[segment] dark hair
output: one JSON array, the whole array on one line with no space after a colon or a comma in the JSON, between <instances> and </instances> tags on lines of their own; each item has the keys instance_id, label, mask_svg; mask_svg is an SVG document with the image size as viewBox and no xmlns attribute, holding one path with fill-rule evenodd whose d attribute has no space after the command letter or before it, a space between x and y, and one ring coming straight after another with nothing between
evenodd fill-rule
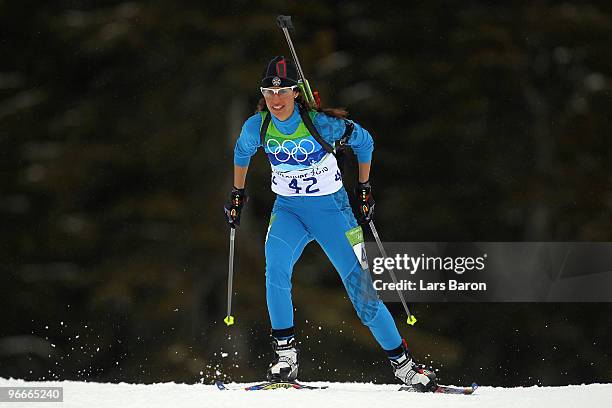
<instances>
[{"instance_id":1,"label":"dark hair","mask_svg":"<svg viewBox=\"0 0 612 408\"><path fill-rule=\"evenodd\" d=\"M321 113L323 113L329 116L341 119L346 119L348 116L348 111L343 108L325 108L319 107L314 109ZM268 109L264 98L261 98L258 102L256 108L256 112L261 112L268 111ZM307 110L307 104L301 92L298 92L298 97L297 95L296 101L301 108Z\"/></svg>"}]
</instances>

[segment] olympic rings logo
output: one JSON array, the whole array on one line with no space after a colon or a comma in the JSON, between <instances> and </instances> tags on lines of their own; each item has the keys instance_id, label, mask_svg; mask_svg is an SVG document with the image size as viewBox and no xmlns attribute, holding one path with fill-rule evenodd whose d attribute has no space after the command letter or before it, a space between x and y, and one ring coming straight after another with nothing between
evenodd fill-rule
<instances>
[{"instance_id":1,"label":"olympic rings logo","mask_svg":"<svg viewBox=\"0 0 612 408\"><path fill-rule=\"evenodd\" d=\"M285 140L281 143L275 139L269 139L266 144L269 151L279 162L284 163L288 161L292 158L299 163L305 162L310 154L314 153L316 148L314 142L308 139L303 139L296 143L292 140Z\"/></svg>"}]
</instances>

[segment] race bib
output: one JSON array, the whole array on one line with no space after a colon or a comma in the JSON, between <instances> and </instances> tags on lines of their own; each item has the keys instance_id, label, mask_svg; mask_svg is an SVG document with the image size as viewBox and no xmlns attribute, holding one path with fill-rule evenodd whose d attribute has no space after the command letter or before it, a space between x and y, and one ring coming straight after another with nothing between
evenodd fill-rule
<instances>
[{"instance_id":1,"label":"race bib","mask_svg":"<svg viewBox=\"0 0 612 408\"><path fill-rule=\"evenodd\" d=\"M275 127L274 121L270 121L262 145L271 165L271 190L280 196L318 196L332 194L338 191L342 186L342 177L335 156L325 150L323 146L312 136L302 120L292 134L284 134ZM312 110L309 114L312 121L314 122L318 112ZM265 115L270 113L262 113L262 126L265 121Z\"/></svg>"},{"instance_id":2,"label":"race bib","mask_svg":"<svg viewBox=\"0 0 612 408\"><path fill-rule=\"evenodd\" d=\"M327 153L320 162L314 163L310 166L297 170L291 170L283 171L277 166L271 165L271 190L277 194L284 196L318 196L331 194L337 192L342 186L342 177L335 158L332 154Z\"/></svg>"}]
</instances>

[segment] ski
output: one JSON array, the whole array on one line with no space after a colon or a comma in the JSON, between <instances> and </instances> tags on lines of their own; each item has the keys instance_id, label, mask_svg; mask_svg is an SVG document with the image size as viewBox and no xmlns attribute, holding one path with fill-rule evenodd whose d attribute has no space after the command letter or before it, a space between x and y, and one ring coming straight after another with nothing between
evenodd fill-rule
<instances>
[{"instance_id":1,"label":"ski","mask_svg":"<svg viewBox=\"0 0 612 408\"><path fill-rule=\"evenodd\" d=\"M296 382L264 382L260 383L250 386L242 388L229 388L221 381L217 380L215 384L219 390L229 390L242 389L248 391L268 390L279 389L308 389L312 390L319 389L327 389L329 386L314 386L300 383Z\"/></svg>"},{"instance_id":2,"label":"ski","mask_svg":"<svg viewBox=\"0 0 612 408\"><path fill-rule=\"evenodd\" d=\"M316 386L295 382L264 382L246 387L227 387L222 381L218 380L214 382L219 390L239 390L254 391L263 390L286 389L306 389L315 390L328 389L330 386ZM477 383L473 383L470 387L458 387L454 386L438 385L434 393L468 395L473 394L478 387ZM406 386L401 386L398 391L418 392L411 387Z\"/></svg>"},{"instance_id":3,"label":"ski","mask_svg":"<svg viewBox=\"0 0 612 408\"><path fill-rule=\"evenodd\" d=\"M477 383L472 383L471 387L459 387L442 385L438 385L434 393L453 394L472 395L478 387ZM398 391L407 391L416 392L412 387L406 386L402 386Z\"/></svg>"}]
</instances>

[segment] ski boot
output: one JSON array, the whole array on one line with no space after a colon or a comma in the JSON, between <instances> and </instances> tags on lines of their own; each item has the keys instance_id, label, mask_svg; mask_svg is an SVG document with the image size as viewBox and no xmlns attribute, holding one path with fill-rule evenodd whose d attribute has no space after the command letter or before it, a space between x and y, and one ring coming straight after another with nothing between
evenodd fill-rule
<instances>
[{"instance_id":1,"label":"ski boot","mask_svg":"<svg viewBox=\"0 0 612 408\"><path fill-rule=\"evenodd\" d=\"M298 353L299 351L296 346L296 342L294 337L289 337L291 338L279 339L273 338L272 346L276 356L273 362L271 363L267 373L267 379L272 382L292 382L296 380L298 373Z\"/></svg>"},{"instance_id":2,"label":"ski boot","mask_svg":"<svg viewBox=\"0 0 612 408\"><path fill-rule=\"evenodd\" d=\"M389 357L395 376L408 386L412 387L416 392L435 392L437 388L436 377L435 373L426 369L422 366L416 364L406 349L404 341L402 347L402 353L396 357Z\"/></svg>"}]
</instances>

